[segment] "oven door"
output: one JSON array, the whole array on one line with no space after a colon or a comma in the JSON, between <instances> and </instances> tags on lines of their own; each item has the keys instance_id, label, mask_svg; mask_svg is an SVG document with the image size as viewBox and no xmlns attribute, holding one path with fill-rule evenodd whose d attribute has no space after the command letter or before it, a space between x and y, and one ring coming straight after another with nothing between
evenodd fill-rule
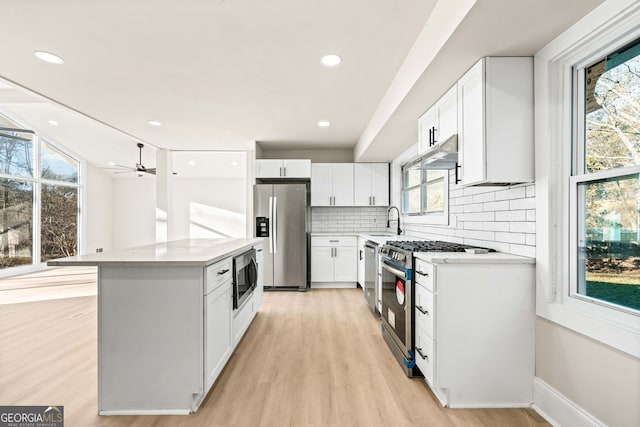
<instances>
[{"instance_id":1,"label":"oven door","mask_svg":"<svg viewBox=\"0 0 640 427\"><path fill-rule=\"evenodd\" d=\"M388 329L393 340L405 355L409 355L409 351L412 347L412 326L411 321L412 307L411 270L387 258L382 258L382 293L381 297L382 309L381 315L386 328Z\"/></svg>"}]
</instances>

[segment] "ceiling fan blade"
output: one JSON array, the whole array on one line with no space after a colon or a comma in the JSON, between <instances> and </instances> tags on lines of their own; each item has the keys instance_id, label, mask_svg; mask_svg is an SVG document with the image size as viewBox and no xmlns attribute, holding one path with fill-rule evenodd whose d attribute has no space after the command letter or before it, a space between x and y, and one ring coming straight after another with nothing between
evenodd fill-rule
<instances>
[{"instance_id":1,"label":"ceiling fan blade","mask_svg":"<svg viewBox=\"0 0 640 427\"><path fill-rule=\"evenodd\" d=\"M153 174L151 175L156 175L156 168L147 168L146 171L146 173Z\"/></svg>"},{"instance_id":2,"label":"ceiling fan blade","mask_svg":"<svg viewBox=\"0 0 640 427\"><path fill-rule=\"evenodd\" d=\"M121 171L113 172L113 174L131 173L135 172L135 170L124 170L126 171Z\"/></svg>"}]
</instances>

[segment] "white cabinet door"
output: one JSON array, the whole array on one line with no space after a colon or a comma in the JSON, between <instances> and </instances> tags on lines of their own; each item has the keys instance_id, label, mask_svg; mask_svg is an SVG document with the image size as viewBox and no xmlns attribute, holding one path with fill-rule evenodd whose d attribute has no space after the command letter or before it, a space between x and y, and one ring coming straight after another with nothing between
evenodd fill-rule
<instances>
[{"instance_id":1,"label":"white cabinet door","mask_svg":"<svg viewBox=\"0 0 640 427\"><path fill-rule=\"evenodd\" d=\"M333 255L335 252L335 248L331 247L311 247L311 282L330 282L334 281L334 260Z\"/></svg>"},{"instance_id":2,"label":"white cabinet door","mask_svg":"<svg viewBox=\"0 0 640 427\"><path fill-rule=\"evenodd\" d=\"M340 164L332 164L332 172L333 176L332 183L333 190L332 192L334 199L333 206L354 206L354 163L348 163Z\"/></svg>"},{"instance_id":3,"label":"white cabinet door","mask_svg":"<svg viewBox=\"0 0 640 427\"><path fill-rule=\"evenodd\" d=\"M288 178L309 178L311 175L311 161L307 159L288 159L284 160L283 159L284 176Z\"/></svg>"},{"instance_id":4,"label":"white cabinet door","mask_svg":"<svg viewBox=\"0 0 640 427\"><path fill-rule=\"evenodd\" d=\"M372 200L374 206L389 206L389 167L387 163L376 163L371 165L372 179Z\"/></svg>"},{"instance_id":5,"label":"white cabinet door","mask_svg":"<svg viewBox=\"0 0 640 427\"><path fill-rule=\"evenodd\" d=\"M436 144L444 142L450 137L458 132L458 118L457 99L458 95L457 90L457 85L454 85L438 102L437 106L438 110L438 124L436 132Z\"/></svg>"},{"instance_id":6,"label":"white cabinet door","mask_svg":"<svg viewBox=\"0 0 640 427\"><path fill-rule=\"evenodd\" d=\"M461 167L461 181L463 185L492 184L500 185L516 183L534 182L534 128L533 85L533 60L529 57L488 57L482 59L471 68L458 82L458 101L459 105L458 124L459 163Z\"/></svg>"},{"instance_id":7,"label":"white cabinet door","mask_svg":"<svg viewBox=\"0 0 640 427\"><path fill-rule=\"evenodd\" d=\"M230 283L220 287L204 297L205 302L205 394L209 390L224 366L231 353L233 344L232 339L231 321L232 311L232 288Z\"/></svg>"},{"instance_id":8,"label":"white cabinet door","mask_svg":"<svg viewBox=\"0 0 640 427\"><path fill-rule=\"evenodd\" d=\"M255 172L256 178L278 178L282 177L282 160L276 159L257 159L255 165Z\"/></svg>"},{"instance_id":9,"label":"white cabinet door","mask_svg":"<svg viewBox=\"0 0 640 427\"><path fill-rule=\"evenodd\" d=\"M334 258L334 281L339 282L353 282L357 281L357 247L336 247L334 250L335 257Z\"/></svg>"},{"instance_id":10,"label":"white cabinet door","mask_svg":"<svg viewBox=\"0 0 640 427\"><path fill-rule=\"evenodd\" d=\"M311 206L331 206L333 199L333 189L332 166L331 164L312 164L311 169Z\"/></svg>"},{"instance_id":11,"label":"white cabinet door","mask_svg":"<svg viewBox=\"0 0 640 427\"><path fill-rule=\"evenodd\" d=\"M480 61L458 81L459 125L459 149L460 177L462 185L467 185L484 181L486 168L484 122L484 62Z\"/></svg>"},{"instance_id":12,"label":"white cabinet door","mask_svg":"<svg viewBox=\"0 0 640 427\"><path fill-rule=\"evenodd\" d=\"M438 124L438 115L437 106L434 106L425 112L418 120L418 152L421 154L428 150L433 144L433 139L432 134L433 128L437 128Z\"/></svg>"},{"instance_id":13,"label":"white cabinet door","mask_svg":"<svg viewBox=\"0 0 640 427\"><path fill-rule=\"evenodd\" d=\"M368 206L372 205L372 200L373 190L372 186L373 182L372 175L373 173L372 164L366 163L356 163L354 166L355 186L354 184L355 196L354 195L355 202L355 206Z\"/></svg>"}]
</instances>

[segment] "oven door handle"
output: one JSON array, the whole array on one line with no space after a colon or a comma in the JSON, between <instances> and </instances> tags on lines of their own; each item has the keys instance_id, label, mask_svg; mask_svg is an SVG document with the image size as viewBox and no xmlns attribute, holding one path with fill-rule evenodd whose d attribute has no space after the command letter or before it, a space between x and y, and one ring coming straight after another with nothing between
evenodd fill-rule
<instances>
[{"instance_id":1,"label":"oven door handle","mask_svg":"<svg viewBox=\"0 0 640 427\"><path fill-rule=\"evenodd\" d=\"M383 260L382 267L382 268L390 272L395 275L400 277L406 280L407 278L407 272L395 267L391 266L385 262Z\"/></svg>"}]
</instances>

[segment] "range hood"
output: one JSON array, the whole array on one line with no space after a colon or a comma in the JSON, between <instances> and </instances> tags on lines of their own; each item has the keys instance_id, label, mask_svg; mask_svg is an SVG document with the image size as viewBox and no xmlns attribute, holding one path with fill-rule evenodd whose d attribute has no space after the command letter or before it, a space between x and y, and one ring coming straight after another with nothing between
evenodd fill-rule
<instances>
[{"instance_id":1,"label":"range hood","mask_svg":"<svg viewBox=\"0 0 640 427\"><path fill-rule=\"evenodd\" d=\"M458 161L458 138L456 133L443 142L438 144L430 149L408 165L407 166L408 169L428 170L444 170L455 169Z\"/></svg>"}]
</instances>

